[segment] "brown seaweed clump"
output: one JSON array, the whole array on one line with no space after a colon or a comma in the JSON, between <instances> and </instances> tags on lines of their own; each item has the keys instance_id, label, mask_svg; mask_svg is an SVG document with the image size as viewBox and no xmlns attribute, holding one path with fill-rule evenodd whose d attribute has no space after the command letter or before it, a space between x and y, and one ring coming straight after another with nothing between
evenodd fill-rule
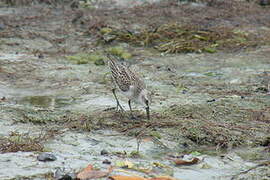
<instances>
[{"instance_id":1,"label":"brown seaweed clump","mask_svg":"<svg viewBox=\"0 0 270 180\"><path fill-rule=\"evenodd\" d=\"M110 35L113 39L121 42L125 42L137 46L152 47L156 49L161 52L170 53L186 53L193 52L200 53L204 52L213 53L219 50L238 50L244 48L256 46L256 42L253 35L239 30L238 31L230 28L224 28L226 27L215 29L201 29L195 26L185 26L175 23L170 24L164 24L154 29L150 28L144 29L137 33L132 33L131 31L114 29L106 34L106 36ZM104 35L100 36L104 39Z\"/></svg>"},{"instance_id":2,"label":"brown seaweed clump","mask_svg":"<svg viewBox=\"0 0 270 180\"><path fill-rule=\"evenodd\" d=\"M15 132L11 132L8 136L0 137L0 151L1 153L14 152L22 151L25 152L37 151L41 152L45 150L44 143L46 141L53 136L53 132L50 132L42 133L36 136L33 136L28 133L21 133L14 131Z\"/></svg>"}]
</instances>

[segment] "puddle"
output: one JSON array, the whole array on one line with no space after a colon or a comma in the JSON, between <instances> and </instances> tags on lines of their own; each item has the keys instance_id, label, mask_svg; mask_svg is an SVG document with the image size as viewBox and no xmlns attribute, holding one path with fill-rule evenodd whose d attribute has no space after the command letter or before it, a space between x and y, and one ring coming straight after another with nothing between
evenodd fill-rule
<instances>
[{"instance_id":1,"label":"puddle","mask_svg":"<svg viewBox=\"0 0 270 180\"><path fill-rule=\"evenodd\" d=\"M18 101L19 104L24 104L33 106L37 107L46 108L52 108L63 107L70 104L72 100L73 99L67 98L63 98L48 96L27 96Z\"/></svg>"}]
</instances>

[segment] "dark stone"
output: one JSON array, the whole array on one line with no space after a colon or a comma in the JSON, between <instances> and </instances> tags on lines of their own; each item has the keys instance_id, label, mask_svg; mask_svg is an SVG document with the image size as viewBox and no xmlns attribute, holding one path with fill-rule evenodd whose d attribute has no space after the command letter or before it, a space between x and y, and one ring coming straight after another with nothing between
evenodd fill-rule
<instances>
[{"instance_id":1,"label":"dark stone","mask_svg":"<svg viewBox=\"0 0 270 180\"><path fill-rule=\"evenodd\" d=\"M70 175L66 174L64 175L60 178L57 180L72 180L73 179Z\"/></svg>"},{"instance_id":2,"label":"dark stone","mask_svg":"<svg viewBox=\"0 0 270 180\"><path fill-rule=\"evenodd\" d=\"M185 141L182 145L183 147L188 148L189 146L190 145L186 142Z\"/></svg>"},{"instance_id":3,"label":"dark stone","mask_svg":"<svg viewBox=\"0 0 270 180\"><path fill-rule=\"evenodd\" d=\"M186 94L188 91L184 89L183 91L182 89L182 94Z\"/></svg>"},{"instance_id":4,"label":"dark stone","mask_svg":"<svg viewBox=\"0 0 270 180\"><path fill-rule=\"evenodd\" d=\"M110 163L112 162L107 159L106 159L101 163L106 164L112 164Z\"/></svg>"},{"instance_id":5,"label":"dark stone","mask_svg":"<svg viewBox=\"0 0 270 180\"><path fill-rule=\"evenodd\" d=\"M39 59L43 59L44 57L44 55L43 54L39 54L38 57Z\"/></svg>"},{"instance_id":6,"label":"dark stone","mask_svg":"<svg viewBox=\"0 0 270 180\"><path fill-rule=\"evenodd\" d=\"M65 169L59 168L58 168L54 174L54 179L61 180L71 180L76 179L76 174L74 173L67 173L63 170Z\"/></svg>"},{"instance_id":7,"label":"dark stone","mask_svg":"<svg viewBox=\"0 0 270 180\"><path fill-rule=\"evenodd\" d=\"M263 146L269 146L270 144L270 137L266 137L265 140L264 138L260 145Z\"/></svg>"},{"instance_id":8,"label":"dark stone","mask_svg":"<svg viewBox=\"0 0 270 180\"><path fill-rule=\"evenodd\" d=\"M264 87L258 87L255 91L255 92L266 93L268 92L268 88Z\"/></svg>"},{"instance_id":9,"label":"dark stone","mask_svg":"<svg viewBox=\"0 0 270 180\"><path fill-rule=\"evenodd\" d=\"M37 159L40 161L46 162L47 161L55 161L57 159L56 156L50 153L45 153L47 152L43 153L42 153L38 155Z\"/></svg>"},{"instance_id":10,"label":"dark stone","mask_svg":"<svg viewBox=\"0 0 270 180\"><path fill-rule=\"evenodd\" d=\"M215 102L217 100L214 99L210 99L212 100L207 100L207 102Z\"/></svg>"},{"instance_id":11,"label":"dark stone","mask_svg":"<svg viewBox=\"0 0 270 180\"><path fill-rule=\"evenodd\" d=\"M259 4L263 6L270 5L270 0L260 0L260 3Z\"/></svg>"},{"instance_id":12,"label":"dark stone","mask_svg":"<svg viewBox=\"0 0 270 180\"><path fill-rule=\"evenodd\" d=\"M98 66L103 65L105 65L105 63L103 59L99 59L95 61L94 64Z\"/></svg>"},{"instance_id":13,"label":"dark stone","mask_svg":"<svg viewBox=\"0 0 270 180\"><path fill-rule=\"evenodd\" d=\"M100 154L103 155L108 155L110 153L106 150L104 149L102 150L101 150Z\"/></svg>"}]
</instances>

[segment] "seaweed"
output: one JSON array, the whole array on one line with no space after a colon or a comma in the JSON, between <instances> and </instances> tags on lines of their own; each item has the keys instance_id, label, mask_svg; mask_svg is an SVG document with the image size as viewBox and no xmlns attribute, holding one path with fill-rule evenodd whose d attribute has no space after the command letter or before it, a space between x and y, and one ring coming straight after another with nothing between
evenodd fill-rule
<instances>
[{"instance_id":1,"label":"seaweed","mask_svg":"<svg viewBox=\"0 0 270 180\"><path fill-rule=\"evenodd\" d=\"M252 34L239 31L230 28L208 29L201 29L195 26L186 26L176 23L172 23L170 24L163 24L155 29L149 28L140 30L138 33L133 33L129 31L109 28L105 28L111 30L106 32L106 34L110 34L114 36L116 41L128 43L132 45L146 47L151 47L156 49L161 52L170 53L188 53L192 52L203 53L201 52L214 53L220 50L226 50L238 49L256 46L257 44L254 40L253 42L254 37ZM115 53L115 50L111 51ZM102 35L99 37L103 37Z\"/></svg>"},{"instance_id":2,"label":"seaweed","mask_svg":"<svg viewBox=\"0 0 270 180\"><path fill-rule=\"evenodd\" d=\"M39 134L35 136L31 135L28 133L21 133L14 131L7 136L4 136L0 137L0 153L15 152L21 151L26 152L36 151L40 152L45 151L44 142L53 137L56 132L54 131L49 131L42 133Z\"/></svg>"}]
</instances>

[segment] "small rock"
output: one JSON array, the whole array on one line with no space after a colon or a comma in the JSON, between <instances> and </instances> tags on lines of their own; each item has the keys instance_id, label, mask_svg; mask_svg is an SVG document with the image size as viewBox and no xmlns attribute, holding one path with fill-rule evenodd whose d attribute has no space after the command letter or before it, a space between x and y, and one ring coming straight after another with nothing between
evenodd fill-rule
<instances>
[{"instance_id":1,"label":"small rock","mask_svg":"<svg viewBox=\"0 0 270 180\"><path fill-rule=\"evenodd\" d=\"M99 59L95 61L94 64L98 66L103 65L105 65L105 63L103 59Z\"/></svg>"},{"instance_id":2,"label":"small rock","mask_svg":"<svg viewBox=\"0 0 270 180\"><path fill-rule=\"evenodd\" d=\"M73 179L70 175L66 174L64 175L60 178L57 180L72 180Z\"/></svg>"},{"instance_id":3,"label":"small rock","mask_svg":"<svg viewBox=\"0 0 270 180\"><path fill-rule=\"evenodd\" d=\"M187 142L183 142L185 143L182 143L182 145L184 148L188 148L190 146Z\"/></svg>"},{"instance_id":4,"label":"small rock","mask_svg":"<svg viewBox=\"0 0 270 180\"><path fill-rule=\"evenodd\" d=\"M254 91L256 92L263 93L267 93L268 92L268 88L264 87L259 87Z\"/></svg>"},{"instance_id":5,"label":"small rock","mask_svg":"<svg viewBox=\"0 0 270 180\"><path fill-rule=\"evenodd\" d=\"M72 180L76 178L76 174L74 173L66 173L65 174L64 169L59 169L61 168L57 169L55 173L54 174L54 179L61 180Z\"/></svg>"},{"instance_id":6,"label":"small rock","mask_svg":"<svg viewBox=\"0 0 270 180\"><path fill-rule=\"evenodd\" d=\"M213 99L209 99L211 100L207 100L207 102L215 102L217 100Z\"/></svg>"},{"instance_id":7,"label":"small rock","mask_svg":"<svg viewBox=\"0 0 270 180\"><path fill-rule=\"evenodd\" d=\"M43 54L39 54L38 57L39 59L43 59L44 57L44 55Z\"/></svg>"},{"instance_id":8,"label":"small rock","mask_svg":"<svg viewBox=\"0 0 270 180\"><path fill-rule=\"evenodd\" d=\"M102 150L101 150L100 154L103 155L108 155L110 153L106 150L104 149Z\"/></svg>"},{"instance_id":9,"label":"small rock","mask_svg":"<svg viewBox=\"0 0 270 180\"><path fill-rule=\"evenodd\" d=\"M188 91L184 89L183 91L182 89L182 94L186 94Z\"/></svg>"},{"instance_id":10,"label":"small rock","mask_svg":"<svg viewBox=\"0 0 270 180\"><path fill-rule=\"evenodd\" d=\"M59 179L57 180L72 180L76 179L76 174L74 173L69 173L64 175Z\"/></svg>"},{"instance_id":11,"label":"small rock","mask_svg":"<svg viewBox=\"0 0 270 180\"><path fill-rule=\"evenodd\" d=\"M260 145L263 146L269 146L270 144L270 137L265 137L267 138L263 139Z\"/></svg>"},{"instance_id":12,"label":"small rock","mask_svg":"<svg viewBox=\"0 0 270 180\"><path fill-rule=\"evenodd\" d=\"M259 4L263 6L270 5L270 0L260 0L260 3Z\"/></svg>"},{"instance_id":13,"label":"small rock","mask_svg":"<svg viewBox=\"0 0 270 180\"><path fill-rule=\"evenodd\" d=\"M112 162L107 159L106 159L101 163L106 164L112 164L110 163Z\"/></svg>"},{"instance_id":14,"label":"small rock","mask_svg":"<svg viewBox=\"0 0 270 180\"><path fill-rule=\"evenodd\" d=\"M45 153L47 152L43 153L42 153L38 155L37 159L40 161L46 162L47 161L55 161L57 159L56 156L50 153Z\"/></svg>"}]
</instances>

